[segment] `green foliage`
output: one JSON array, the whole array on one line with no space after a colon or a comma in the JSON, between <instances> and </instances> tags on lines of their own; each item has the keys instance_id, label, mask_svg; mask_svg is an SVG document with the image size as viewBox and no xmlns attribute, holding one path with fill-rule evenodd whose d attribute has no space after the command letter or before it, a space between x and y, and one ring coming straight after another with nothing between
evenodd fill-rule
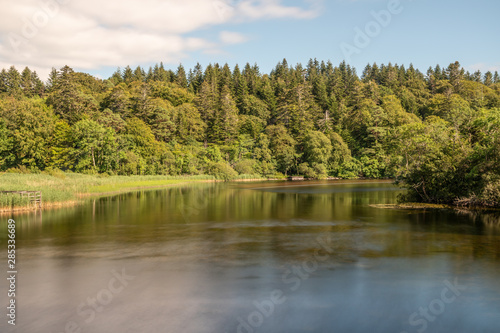
<instances>
[{"instance_id":1,"label":"green foliage","mask_svg":"<svg viewBox=\"0 0 500 333\"><path fill-rule=\"evenodd\" d=\"M0 136L5 142L6 146L3 150L3 155L5 159L0 165L4 165L4 169L21 165L32 168L43 168L47 165L50 148L50 141L54 128L54 115L51 108L46 105L43 100L37 97L30 99L15 99L10 97L0 101L0 120ZM9 151L5 151L6 147L10 147Z\"/></svg>"},{"instance_id":2,"label":"green foliage","mask_svg":"<svg viewBox=\"0 0 500 333\"><path fill-rule=\"evenodd\" d=\"M331 142L328 137L321 132L317 131L312 131L307 134L304 141L304 153L303 158L310 164L326 164L329 159L330 159L332 151L332 146Z\"/></svg>"},{"instance_id":3,"label":"green foliage","mask_svg":"<svg viewBox=\"0 0 500 333\"><path fill-rule=\"evenodd\" d=\"M225 162L222 161L216 162L209 161L208 164L207 172L209 175L213 175L216 179L221 180L227 181L232 180L237 178L238 174L230 165Z\"/></svg>"},{"instance_id":4,"label":"green foliage","mask_svg":"<svg viewBox=\"0 0 500 333\"><path fill-rule=\"evenodd\" d=\"M112 164L115 160L116 146L113 129L106 128L92 120L81 120L72 127L71 134L71 140L73 144L71 154L75 162L75 171L80 172L104 172L111 169Z\"/></svg>"},{"instance_id":5,"label":"green foliage","mask_svg":"<svg viewBox=\"0 0 500 333\"><path fill-rule=\"evenodd\" d=\"M270 140L269 147L273 153L277 166L277 170L286 174L296 163L297 155L295 150L295 146L296 142L288 132L286 128L282 124L277 126L269 126L267 129L267 134Z\"/></svg>"},{"instance_id":6,"label":"green foliage","mask_svg":"<svg viewBox=\"0 0 500 333\"><path fill-rule=\"evenodd\" d=\"M30 203L29 198L16 193L10 194L0 193L0 209L10 209L18 207L24 207L29 205Z\"/></svg>"},{"instance_id":7,"label":"green foliage","mask_svg":"<svg viewBox=\"0 0 500 333\"><path fill-rule=\"evenodd\" d=\"M351 161L352 157L351 152L347 145L339 134L332 132L329 136L332 147L332 151L328 163L329 173L335 176L339 176L339 171L343 165ZM351 176L347 178L352 178Z\"/></svg>"},{"instance_id":8,"label":"green foliage","mask_svg":"<svg viewBox=\"0 0 500 333\"><path fill-rule=\"evenodd\" d=\"M270 177L300 174L310 178L324 178L331 176L346 178L366 177L371 178L394 177L409 189L409 199L430 202L451 202L458 200L487 204L497 202L500 157L499 134L500 80L497 73L467 73L457 62L445 67L430 67L425 75L412 66L368 64L359 79L354 68L343 62L338 65L312 60L304 67L300 64L291 67L285 58L268 74L261 74L257 65L231 68L227 65L211 64L204 69L199 65L188 71L181 65L174 71L159 64L149 69L126 67L118 70L107 80L101 80L84 73L75 72L67 66L52 71L45 86L35 72L26 67L21 73L14 67L0 71L0 170L26 170L35 173L42 171L58 176L59 170L111 175L195 175L210 174L224 180L260 175Z\"/></svg>"},{"instance_id":9,"label":"green foliage","mask_svg":"<svg viewBox=\"0 0 500 333\"><path fill-rule=\"evenodd\" d=\"M395 173L398 179L408 186L411 191L410 194L420 201L429 202L446 203L451 201L458 196L466 196L473 186L473 181L467 179L466 169L459 167L466 162L466 158L472 151L470 144L463 138L461 138L458 132L450 127L447 122L435 116L431 116L423 123L416 123L403 126L395 130L391 139L391 151L395 168Z\"/></svg>"},{"instance_id":10,"label":"green foliage","mask_svg":"<svg viewBox=\"0 0 500 333\"><path fill-rule=\"evenodd\" d=\"M244 159L239 161L235 164L234 169L236 171L241 175L246 174L257 174L258 164L255 160L249 159Z\"/></svg>"},{"instance_id":11,"label":"green foliage","mask_svg":"<svg viewBox=\"0 0 500 333\"><path fill-rule=\"evenodd\" d=\"M42 191L44 205L57 202L76 201L82 200L78 194L130 191L142 187L157 187L203 180L215 180L213 176L206 175L194 176L109 176L81 174L64 172L57 169L50 168L44 172L36 174L32 173L26 173L19 170L3 174L0 174L0 191L18 191L21 189L28 191ZM14 206L25 206L29 203L27 197L22 197L18 194L0 194L0 209L8 209Z\"/></svg>"}]
</instances>

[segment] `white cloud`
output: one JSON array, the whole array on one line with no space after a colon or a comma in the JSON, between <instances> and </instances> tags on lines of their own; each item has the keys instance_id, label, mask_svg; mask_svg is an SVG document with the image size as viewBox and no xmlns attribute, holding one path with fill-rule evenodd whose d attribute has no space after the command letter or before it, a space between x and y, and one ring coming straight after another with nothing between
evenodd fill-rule
<instances>
[{"instance_id":1,"label":"white cloud","mask_svg":"<svg viewBox=\"0 0 500 333\"><path fill-rule=\"evenodd\" d=\"M500 71L500 63L494 64L479 63L468 66L466 66L466 69L471 72L475 72L475 71L479 70L483 73L485 73L489 71L491 72Z\"/></svg>"},{"instance_id":2,"label":"white cloud","mask_svg":"<svg viewBox=\"0 0 500 333\"><path fill-rule=\"evenodd\" d=\"M266 1L243 1L238 5L237 12L241 18L252 19L260 19L264 18L268 19L275 18L284 18L307 19L313 18L319 15L319 1L308 1L312 3L311 9L305 10L300 7L295 7L283 6L280 0L268 0Z\"/></svg>"},{"instance_id":3,"label":"white cloud","mask_svg":"<svg viewBox=\"0 0 500 333\"><path fill-rule=\"evenodd\" d=\"M308 19L318 15L317 4L319 0L313 0L313 5L307 5L308 9L285 5L283 0L84 0L12 0L0 11L0 69L14 65L20 69L26 66L36 70L42 77L46 77L52 67L59 68L66 65L83 70L94 70L106 66L119 66L134 65L153 62L178 63L192 51L209 52L218 52L226 45L246 42L247 38L239 33L224 31L219 34L219 42L184 36L205 27L237 22L279 18Z\"/></svg>"},{"instance_id":4,"label":"white cloud","mask_svg":"<svg viewBox=\"0 0 500 333\"><path fill-rule=\"evenodd\" d=\"M219 35L220 40L225 44L238 44L246 42L248 39L247 37L239 33L235 32L226 31L222 31Z\"/></svg>"}]
</instances>

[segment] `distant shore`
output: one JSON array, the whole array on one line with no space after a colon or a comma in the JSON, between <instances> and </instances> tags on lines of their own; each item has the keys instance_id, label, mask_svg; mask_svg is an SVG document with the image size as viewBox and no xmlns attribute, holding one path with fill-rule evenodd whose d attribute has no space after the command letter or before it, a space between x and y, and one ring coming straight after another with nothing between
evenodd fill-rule
<instances>
[{"instance_id":1,"label":"distant shore","mask_svg":"<svg viewBox=\"0 0 500 333\"><path fill-rule=\"evenodd\" d=\"M24 174L8 173L0 174L0 191L41 191L43 196L42 210L73 206L83 203L90 197L112 195L137 191L165 188L196 183L220 182L215 177L203 175L191 176L118 176L89 175L62 172L53 175L47 174ZM33 206L27 204L26 200L17 195L0 195L0 214L16 213L35 210ZM249 175L233 181L259 181L268 179Z\"/></svg>"},{"instance_id":2,"label":"distant shore","mask_svg":"<svg viewBox=\"0 0 500 333\"><path fill-rule=\"evenodd\" d=\"M424 203L420 203L410 202L406 203L402 203L392 204L374 204L369 206L371 207L385 209L395 209L416 210L439 209L451 209L455 210L478 211L500 211L500 209L494 207L472 206L464 206L454 205L440 204Z\"/></svg>"},{"instance_id":3,"label":"distant shore","mask_svg":"<svg viewBox=\"0 0 500 333\"><path fill-rule=\"evenodd\" d=\"M123 176L89 175L59 172L55 174L42 173L34 174L4 173L0 175L0 191L41 191L43 195L42 210L56 209L75 206L83 203L93 197L110 196L138 191L159 189L197 183L214 183L223 181L209 175L183 176ZM373 207L385 209L409 209L413 210L440 209L483 210L496 210L489 207L465 207L454 205L423 203L405 202L394 204L369 205ZM5 195L0 194L0 215L21 213L36 210L33 206L28 204L18 196L13 195L7 199ZM230 181L235 182L245 182L286 180L286 178L266 178L253 175L245 175ZM341 180L337 178L329 178L326 180Z\"/></svg>"}]
</instances>

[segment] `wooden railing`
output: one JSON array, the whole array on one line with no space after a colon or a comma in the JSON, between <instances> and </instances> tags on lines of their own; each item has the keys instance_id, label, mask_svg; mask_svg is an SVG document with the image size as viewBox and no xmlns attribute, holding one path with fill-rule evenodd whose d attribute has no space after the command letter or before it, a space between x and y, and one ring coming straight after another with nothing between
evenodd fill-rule
<instances>
[{"instance_id":1,"label":"wooden railing","mask_svg":"<svg viewBox=\"0 0 500 333\"><path fill-rule=\"evenodd\" d=\"M41 209L42 207L42 192L40 191L0 191L0 194L11 194L15 195L17 194L23 197L27 197L29 198L30 206L34 206L32 207L36 209Z\"/></svg>"}]
</instances>

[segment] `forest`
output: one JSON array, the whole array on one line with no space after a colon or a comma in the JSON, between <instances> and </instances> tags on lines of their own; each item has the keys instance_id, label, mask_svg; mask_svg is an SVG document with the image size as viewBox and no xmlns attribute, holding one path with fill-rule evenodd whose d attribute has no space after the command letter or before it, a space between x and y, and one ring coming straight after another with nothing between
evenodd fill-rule
<instances>
[{"instance_id":1,"label":"forest","mask_svg":"<svg viewBox=\"0 0 500 333\"><path fill-rule=\"evenodd\" d=\"M270 73L261 73L257 65L234 66L211 64L204 68L199 64L188 71L181 65L174 71L160 63L152 68L118 68L110 78L103 80L69 68L53 69L47 81L43 82L34 71L12 67L0 71L0 172L37 172L59 171L89 174L125 175L211 175L224 180L234 179L239 175L279 178L288 175L302 175L308 178L390 178L409 189L404 200L470 206L500 206L500 78L498 72L467 72L457 61L445 67L430 67L425 74L412 66L368 64L359 77L354 68L344 62L335 67L332 63L311 59L305 68L300 64L291 67L284 58Z\"/></svg>"}]
</instances>

